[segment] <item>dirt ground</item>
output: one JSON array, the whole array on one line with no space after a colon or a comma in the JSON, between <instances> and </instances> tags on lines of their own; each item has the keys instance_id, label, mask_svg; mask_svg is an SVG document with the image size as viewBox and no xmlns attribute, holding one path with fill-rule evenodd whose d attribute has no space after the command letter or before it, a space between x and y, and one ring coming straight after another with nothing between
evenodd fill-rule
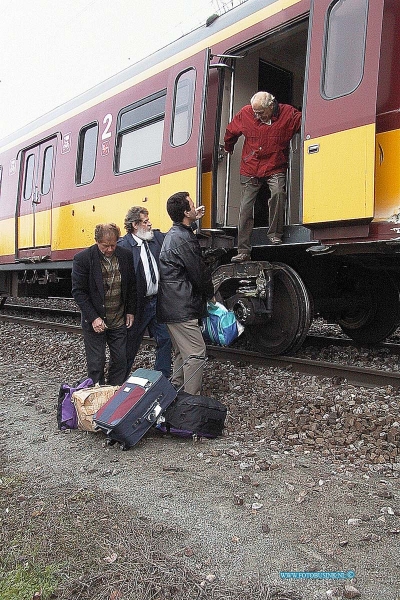
<instances>
[{"instance_id":1,"label":"dirt ground","mask_svg":"<svg viewBox=\"0 0 400 600\"><path fill-rule=\"evenodd\" d=\"M212 441L192 442L150 431L137 446L123 453L118 446L106 447L104 435L79 431L59 432L56 423L56 404L59 385L67 376L56 364L63 346L67 356L71 354L71 338L61 336L49 345L44 333L26 334L26 340L15 343L17 329L1 324L0 460L1 560L2 578L20 569L51 570L55 582L50 593L42 582L35 599L59 598L119 600L177 598L309 600L344 597L371 600L400 600L400 463L359 467L316 453L273 450L259 437L229 428L224 436ZM34 594L20 596L10 585L0 588L0 600L32 599ZM82 365L81 340L76 340L74 363ZM224 373L227 378L247 368L227 365ZM72 380L77 374L69 363L63 365ZM206 376L208 388L212 393L211 372ZM143 363L153 349L143 349ZM53 361L46 358L53 343ZM335 572L347 578L335 580Z\"/></svg>"}]
</instances>

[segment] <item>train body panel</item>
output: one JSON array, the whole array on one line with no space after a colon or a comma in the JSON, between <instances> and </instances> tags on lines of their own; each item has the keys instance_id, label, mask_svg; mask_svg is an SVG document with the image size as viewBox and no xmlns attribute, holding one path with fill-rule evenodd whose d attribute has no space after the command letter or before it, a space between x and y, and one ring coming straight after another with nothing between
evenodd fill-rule
<instances>
[{"instance_id":1,"label":"train body panel","mask_svg":"<svg viewBox=\"0 0 400 600\"><path fill-rule=\"evenodd\" d=\"M375 200L375 220L400 223L400 171L399 167L400 147L400 129L376 134L376 155L375 159L376 165Z\"/></svg>"},{"instance_id":2,"label":"train body panel","mask_svg":"<svg viewBox=\"0 0 400 600\"><path fill-rule=\"evenodd\" d=\"M140 204L149 210L153 226L164 231L171 226L164 202L174 191L187 190L196 204L204 204L208 210L201 224L200 238L206 248L225 247L226 255L219 262L228 263L235 247L241 194L239 174L241 139L237 143L232 157L221 150L226 124L259 88L272 92L281 101L302 109L302 131L292 139L287 182L288 200L282 246L272 248L267 242L268 198L260 195L254 208L253 257L259 266L217 269L221 299L236 310L262 340L265 352L284 352L298 348L314 315L338 321L345 332L357 339L373 342L389 334L399 321L400 266L397 253L400 236L400 85L398 75L400 8L398 0L250 0L143 60L0 142L0 284L16 291L16 277L24 294L31 283L43 285L67 277L75 253L93 242L93 229L98 222L114 221L122 228L127 208ZM378 307L381 302L392 318L383 318ZM289 310L290 328L281 323ZM241 276L252 283L243 287Z\"/></svg>"},{"instance_id":3,"label":"train body panel","mask_svg":"<svg viewBox=\"0 0 400 600\"><path fill-rule=\"evenodd\" d=\"M366 125L361 127L346 130L306 141L304 147L303 220L304 224L372 218L374 214L374 171L369 167L375 159L375 125ZM332 169L332 165L338 162L338 148L340 148L340 177L336 169ZM321 173L326 174L322 179ZM313 152L316 147L318 152ZM354 152L355 147L359 150Z\"/></svg>"}]
</instances>

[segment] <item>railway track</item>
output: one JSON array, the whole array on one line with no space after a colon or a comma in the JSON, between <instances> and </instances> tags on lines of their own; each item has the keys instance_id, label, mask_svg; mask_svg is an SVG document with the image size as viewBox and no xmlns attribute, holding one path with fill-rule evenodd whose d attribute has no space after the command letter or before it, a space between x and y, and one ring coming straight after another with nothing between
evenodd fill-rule
<instances>
[{"instance_id":1,"label":"railway track","mask_svg":"<svg viewBox=\"0 0 400 600\"><path fill-rule=\"evenodd\" d=\"M285 369L304 374L313 375L318 377L335 378L337 382L345 380L354 385L369 387L380 387L391 386L395 388L400 388L400 373L396 372L369 368L319 360L314 360L292 356L267 356L257 352L236 348L211 346L207 346L208 356L222 361L227 360L237 363L251 364L271 368ZM5 314L3 308L0 321L56 331L81 335L82 331L80 325ZM64 317L79 317L79 311L17 305L8 305L10 310L34 312L48 316L53 315ZM309 336L308 343L327 344L351 344L351 340L313 335ZM395 344L387 344L395 353L400 354L400 348ZM152 338L145 338L146 343L153 343Z\"/></svg>"}]
</instances>

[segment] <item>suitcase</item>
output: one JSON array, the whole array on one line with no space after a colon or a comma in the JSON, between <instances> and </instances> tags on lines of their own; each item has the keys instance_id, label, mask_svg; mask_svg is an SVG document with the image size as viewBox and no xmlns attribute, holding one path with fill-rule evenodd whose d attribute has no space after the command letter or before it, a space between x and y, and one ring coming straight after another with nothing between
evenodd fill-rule
<instances>
[{"instance_id":1,"label":"suitcase","mask_svg":"<svg viewBox=\"0 0 400 600\"><path fill-rule=\"evenodd\" d=\"M159 416L173 401L177 395L177 391L171 383L161 372L147 369L136 369L120 388L98 411L93 418L96 428L106 434L108 445L118 442L124 451L138 443L145 433L156 423Z\"/></svg>"},{"instance_id":2,"label":"suitcase","mask_svg":"<svg viewBox=\"0 0 400 600\"><path fill-rule=\"evenodd\" d=\"M181 437L206 438L214 438L222 434L228 409L222 403L215 399L199 395L192 395L180 390L177 397L161 416L158 420L157 428L164 433L169 433L177 435Z\"/></svg>"}]
</instances>

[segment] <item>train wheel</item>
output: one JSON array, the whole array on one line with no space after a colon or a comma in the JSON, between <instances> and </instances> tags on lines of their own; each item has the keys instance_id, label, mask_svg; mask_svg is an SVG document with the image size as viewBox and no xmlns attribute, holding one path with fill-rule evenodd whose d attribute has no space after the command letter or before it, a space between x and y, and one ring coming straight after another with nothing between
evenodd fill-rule
<instances>
[{"instance_id":1,"label":"train wheel","mask_svg":"<svg viewBox=\"0 0 400 600\"><path fill-rule=\"evenodd\" d=\"M280 263L273 263L275 269L274 276L273 311L271 318L263 324L251 325L247 328L256 350L269 355L278 355L296 351L302 344L308 332L312 319L312 307L310 297L304 284L297 272L287 265Z\"/></svg>"},{"instance_id":2,"label":"train wheel","mask_svg":"<svg viewBox=\"0 0 400 600\"><path fill-rule=\"evenodd\" d=\"M393 333L398 326L400 319L399 289L388 277L372 275L363 273L362 278L355 279L355 288L363 299L363 304L355 306L354 310L350 309L338 319L338 323L344 333L358 343L363 344L375 344L381 342Z\"/></svg>"}]
</instances>

